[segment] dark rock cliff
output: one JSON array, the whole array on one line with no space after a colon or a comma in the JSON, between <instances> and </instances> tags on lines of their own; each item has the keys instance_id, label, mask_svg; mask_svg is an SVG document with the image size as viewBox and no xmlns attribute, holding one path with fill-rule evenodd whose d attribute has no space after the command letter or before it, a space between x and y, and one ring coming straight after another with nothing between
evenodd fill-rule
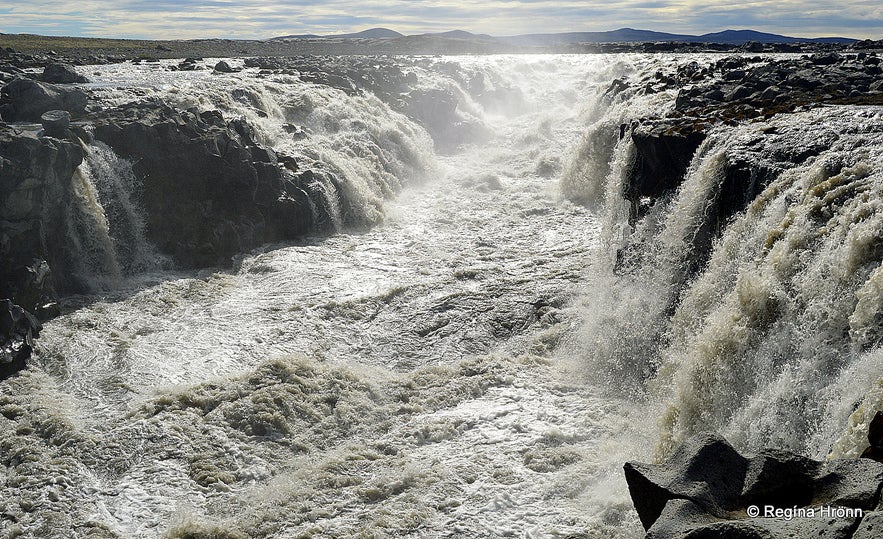
<instances>
[{"instance_id":1,"label":"dark rock cliff","mask_svg":"<svg viewBox=\"0 0 883 539\"><path fill-rule=\"evenodd\" d=\"M66 243L68 225L64 216L72 195L71 179L84 156L80 142L38 136L33 132L17 132L9 128L0 129L0 256L5 262L0 268L0 297L10 298L26 309L42 316L52 314L55 292L67 292L77 288L67 271L71 254Z\"/></svg>"},{"instance_id":2,"label":"dark rock cliff","mask_svg":"<svg viewBox=\"0 0 883 539\"><path fill-rule=\"evenodd\" d=\"M125 106L105 112L94 118L94 136L134 163L133 170L142 188L148 236L163 253L170 255L182 267L200 267L229 264L232 256L245 252L265 243L295 238L319 227L326 221L318 209L323 206L316 195L311 195L312 176L308 171L295 173L296 165L291 158L280 158L271 150L254 143L249 126L240 120L226 121L219 112L179 111L159 101L149 101Z\"/></svg>"}]
</instances>

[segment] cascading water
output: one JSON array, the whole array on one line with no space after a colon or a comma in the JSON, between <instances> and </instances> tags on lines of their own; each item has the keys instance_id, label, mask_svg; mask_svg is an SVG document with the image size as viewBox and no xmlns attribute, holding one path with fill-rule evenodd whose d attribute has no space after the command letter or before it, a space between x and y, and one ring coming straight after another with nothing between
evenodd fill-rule
<instances>
[{"instance_id":1,"label":"cascading water","mask_svg":"<svg viewBox=\"0 0 883 539\"><path fill-rule=\"evenodd\" d=\"M81 231L74 235L94 262L85 274L122 276L107 290L46 325L32 369L0 384L0 446L3 450L1 531L29 536L166 537L560 537L635 538L642 534L620 473L623 460L650 460L698 429L715 429L750 451L771 443L819 455L855 455L868 419L883 401L878 345L881 277L877 209L881 179L879 114L875 109L829 108L711 132L677 191L645 204L637 216L624 186L636 150L620 126L636 117L662 114L673 106L673 91L646 92L655 74L704 57L567 55L328 60L328 72L391 71L401 83L353 89L308 63L268 74L252 67L233 74L169 71L170 64L97 66L92 96L107 106L156 97L180 109L220 110L226 119L242 117L255 129L255 139L313 172L309 202L335 233L244 255L233 271L172 272L148 245L131 165L97 142L78 172ZM728 220L709 220L733 161L779 163L782 146L806 142L815 153L776 177ZM124 278L145 271L158 275L150 281Z\"/></svg>"},{"instance_id":2,"label":"cascading water","mask_svg":"<svg viewBox=\"0 0 883 539\"><path fill-rule=\"evenodd\" d=\"M636 224L629 226L626 211L609 212L608 230L627 230L600 255L596 280L590 289L592 309L578 343L589 354L591 366L610 386L644 394L644 405L659 422L658 456L664 456L689 435L705 430L723 433L738 447L751 452L772 445L816 456L855 456L862 451L872 410L880 409L876 389L883 371L875 362L880 342L875 328L880 306L876 280L883 255L875 198L880 186L880 164L873 149L881 147L880 112L874 108L833 108L784 116L736 128L720 128L703 143L676 194L657 202ZM724 225L717 240L709 242L730 164L742 161L780 171L747 207ZM624 176L614 173L608 181L608 204L627 205L617 182ZM792 147L807 151L805 162L795 165L787 159ZM614 169L628 162L628 141L622 141Z\"/></svg>"},{"instance_id":3,"label":"cascading water","mask_svg":"<svg viewBox=\"0 0 883 539\"><path fill-rule=\"evenodd\" d=\"M86 156L81 168L84 179L93 186L100 204L100 211L104 214L113 245L113 255L121 273L125 275L131 275L158 270L170 264L156 250L145 237L145 218L139 200L137 182L130 163L114 154L112 150L103 143L96 141L86 147Z\"/></svg>"},{"instance_id":4,"label":"cascading water","mask_svg":"<svg viewBox=\"0 0 883 539\"><path fill-rule=\"evenodd\" d=\"M68 207L65 220L68 224L68 235L67 240L73 261L71 273L76 281L86 290L90 290L113 287L119 284L122 272L114 248L114 243L111 236L110 225L89 171L81 167L75 171L71 184L73 204Z\"/></svg>"}]
</instances>

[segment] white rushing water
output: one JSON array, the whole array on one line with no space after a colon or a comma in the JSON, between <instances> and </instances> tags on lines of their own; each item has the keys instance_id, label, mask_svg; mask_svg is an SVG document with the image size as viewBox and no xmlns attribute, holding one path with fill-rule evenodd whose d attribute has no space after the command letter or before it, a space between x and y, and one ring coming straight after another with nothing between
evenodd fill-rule
<instances>
[{"instance_id":1,"label":"white rushing water","mask_svg":"<svg viewBox=\"0 0 883 539\"><path fill-rule=\"evenodd\" d=\"M32 537L642 537L620 472L623 461L656 459L685 437L704 428L724 433L742 450L775 444L822 457L856 454L870 418L883 404L879 356L880 282L881 117L875 109L830 108L714 132L700 150L681 189L630 223L621 181L633 148L618 136L621 122L672 108L674 92L639 92L652 75L701 56L460 56L401 61L421 89L457 96L455 118L393 107L369 92L354 93L301 81L297 74L171 72L166 64L96 66L91 90L107 106L156 96L181 109L221 110L226 119L245 117L261 141L342 184L349 204L326 200L336 233L243 255L232 270L174 272L146 241L131 166L103 145L94 144L76 179L78 240L97 293L69 300L74 309L45 325L31 369L0 384L1 532ZM733 159L770 159L803 135L828 145L769 185L716 239L703 270L692 274L694 239ZM604 94L612 79L630 79L624 92Z\"/></svg>"}]
</instances>

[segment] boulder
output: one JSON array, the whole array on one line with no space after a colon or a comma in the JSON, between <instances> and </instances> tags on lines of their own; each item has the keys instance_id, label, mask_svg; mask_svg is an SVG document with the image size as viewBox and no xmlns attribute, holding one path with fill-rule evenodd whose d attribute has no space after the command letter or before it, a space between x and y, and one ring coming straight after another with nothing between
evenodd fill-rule
<instances>
[{"instance_id":1,"label":"boulder","mask_svg":"<svg viewBox=\"0 0 883 539\"><path fill-rule=\"evenodd\" d=\"M50 84L20 77L17 77L7 84L0 93L0 114L7 121L39 122L41 115L50 110L61 110L69 112L73 116L78 116L84 112L88 99L86 94L79 90L64 89Z\"/></svg>"},{"instance_id":2,"label":"boulder","mask_svg":"<svg viewBox=\"0 0 883 539\"><path fill-rule=\"evenodd\" d=\"M41 116L41 123L47 136L52 136L58 138L65 138L69 131L71 119L71 115L68 111L58 110L46 111Z\"/></svg>"},{"instance_id":3,"label":"boulder","mask_svg":"<svg viewBox=\"0 0 883 539\"><path fill-rule=\"evenodd\" d=\"M66 64L54 63L46 66L40 78L41 81L49 83L58 84L83 83L89 82L87 78L77 73L72 66Z\"/></svg>"},{"instance_id":4,"label":"boulder","mask_svg":"<svg viewBox=\"0 0 883 539\"><path fill-rule=\"evenodd\" d=\"M820 462L784 450L768 449L749 459L741 455L722 438L709 434L700 434L684 443L668 460L660 464L625 463L624 470L630 493L639 517L647 532L646 539L773 539L788 537L819 537L835 539L849 539L860 523L867 529L865 537L879 537L871 533L880 530L883 520L879 516L862 522L862 513L873 511L878 504L883 477L883 464L867 459L857 459ZM760 514L750 513L755 508L759 508Z\"/></svg>"},{"instance_id":5,"label":"boulder","mask_svg":"<svg viewBox=\"0 0 883 539\"><path fill-rule=\"evenodd\" d=\"M40 322L32 315L8 299L2 299L0 303L0 380L7 378L18 372L26 367L26 362L33 350L33 339L37 337L42 328Z\"/></svg>"},{"instance_id":6,"label":"boulder","mask_svg":"<svg viewBox=\"0 0 883 539\"><path fill-rule=\"evenodd\" d=\"M234 72L234 71L228 62L222 60L217 63L214 67L214 71L221 73L230 73Z\"/></svg>"},{"instance_id":7,"label":"boulder","mask_svg":"<svg viewBox=\"0 0 883 539\"><path fill-rule=\"evenodd\" d=\"M701 508L703 512L722 518L739 508L744 479L749 461L742 456L723 438L711 434L694 437L686 442L663 464L651 465L630 462L625 464L625 476L633 502L645 529L649 529L659 517L668 502L673 499L689 500Z\"/></svg>"}]
</instances>

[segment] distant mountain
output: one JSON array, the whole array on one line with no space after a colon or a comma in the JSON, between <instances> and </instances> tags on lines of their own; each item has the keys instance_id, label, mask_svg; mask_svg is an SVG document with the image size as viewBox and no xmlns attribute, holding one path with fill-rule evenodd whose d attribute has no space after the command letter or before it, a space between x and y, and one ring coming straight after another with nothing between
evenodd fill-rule
<instances>
[{"instance_id":1,"label":"distant mountain","mask_svg":"<svg viewBox=\"0 0 883 539\"><path fill-rule=\"evenodd\" d=\"M692 36L626 28L616 30L599 32L578 32L531 34L504 37L498 38L507 43L521 45L544 45L574 43L600 43L623 42L683 41Z\"/></svg>"},{"instance_id":2,"label":"distant mountain","mask_svg":"<svg viewBox=\"0 0 883 539\"><path fill-rule=\"evenodd\" d=\"M609 43L632 42L682 41L688 43L723 43L733 45L739 45L753 41L761 43L853 43L858 40L842 37L831 37L813 38L784 36L751 30L729 30L696 36L688 34L670 34L666 32L655 32L651 30L636 30L632 28L622 28L605 32L569 32L557 34L530 34L499 38L504 42L519 45L549 45L565 43Z\"/></svg>"},{"instance_id":3,"label":"distant mountain","mask_svg":"<svg viewBox=\"0 0 883 539\"><path fill-rule=\"evenodd\" d=\"M388 28L374 28L355 33L330 35L318 35L312 34L294 35L275 37L270 40L300 39L319 39L323 38L334 39L345 39L360 38L379 39L404 37L404 35Z\"/></svg>"},{"instance_id":4,"label":"distant mountain","mask_svg":"<svg viewBox=\"0 0 883 539\"><path fill-rule=\"evenodd\" d=\"M327 37L344 38L371 38L375 39L386 38L394 38L403 37L405 35L387 28L373 28L356 33L335 35Z\"/></svg>"},{"instance_id":5,"label":"distant mountain","mask_svg":"<svg viewBox=\"0 0 883 539\"><path fill-rule=\"evenodd\" d=\"M353 38L374 39L389 39L406 38L410 41L416 38L436 38L479 41L491 41L501 44L521 46L542 46L581 43L662 42L715 43L738 45L749 42L772 43L794 43L805 42L849 44L858 41L850 38L834 37L811 38L793 37L750 30L728 30L700 35L679 34L627 28L610 31L592 32L543 33L500 37L495 37L485 34L475 34L461 30L407 36L387 28L373 28L356 33L320 36L315 34L293 35L277 37L271 40L306 39L349 39Z\"/></svg>"},{"instance_id":6,"label":"distant mountain","mask_svg":"<svg viewBox=\"0 0 883 539\"><path fill-rule=\"evenodd\" d=\"M531 34L499 38L506 43L521 45L541 45L571 43L649 42L672 41L680 42L701 43L743 44L748 42L775 43L820 42L825 43L851 43L858 40L847 38L834 37L828 38L804 38L792 37L749 30L729 30L701 35L676 34L627 28L623 28L614 31L596 32L577 32L550 34Z\"/></svg>"},{"instance_id":7,"label":"distant mountain","mask_svg":"<svg viewBox=\"0 0 883 539\"><path fill-rule=\"evenodd\" d=\"M428 33L422 35L441 37L451 39L469 39L492 40L497 40L494 37L486 34L475 34L461 30L455 30L439 33Z\"/></svg>"},{"instance_id":8,"label":"distant mountain","mask_svg":"<svg viewBox=\"0 0 883 539\"><path fill-rule=\"evenodd\" d=\"M836 37L828 38L804 38L792 37L760 32L751 30L727 30L720 32L706 34L689 39L686 41L709 43L740 44L748 42L771 43L823 42L826 43L851 43L858 40L847 38Z\"/></svg>"}]
</instances>

